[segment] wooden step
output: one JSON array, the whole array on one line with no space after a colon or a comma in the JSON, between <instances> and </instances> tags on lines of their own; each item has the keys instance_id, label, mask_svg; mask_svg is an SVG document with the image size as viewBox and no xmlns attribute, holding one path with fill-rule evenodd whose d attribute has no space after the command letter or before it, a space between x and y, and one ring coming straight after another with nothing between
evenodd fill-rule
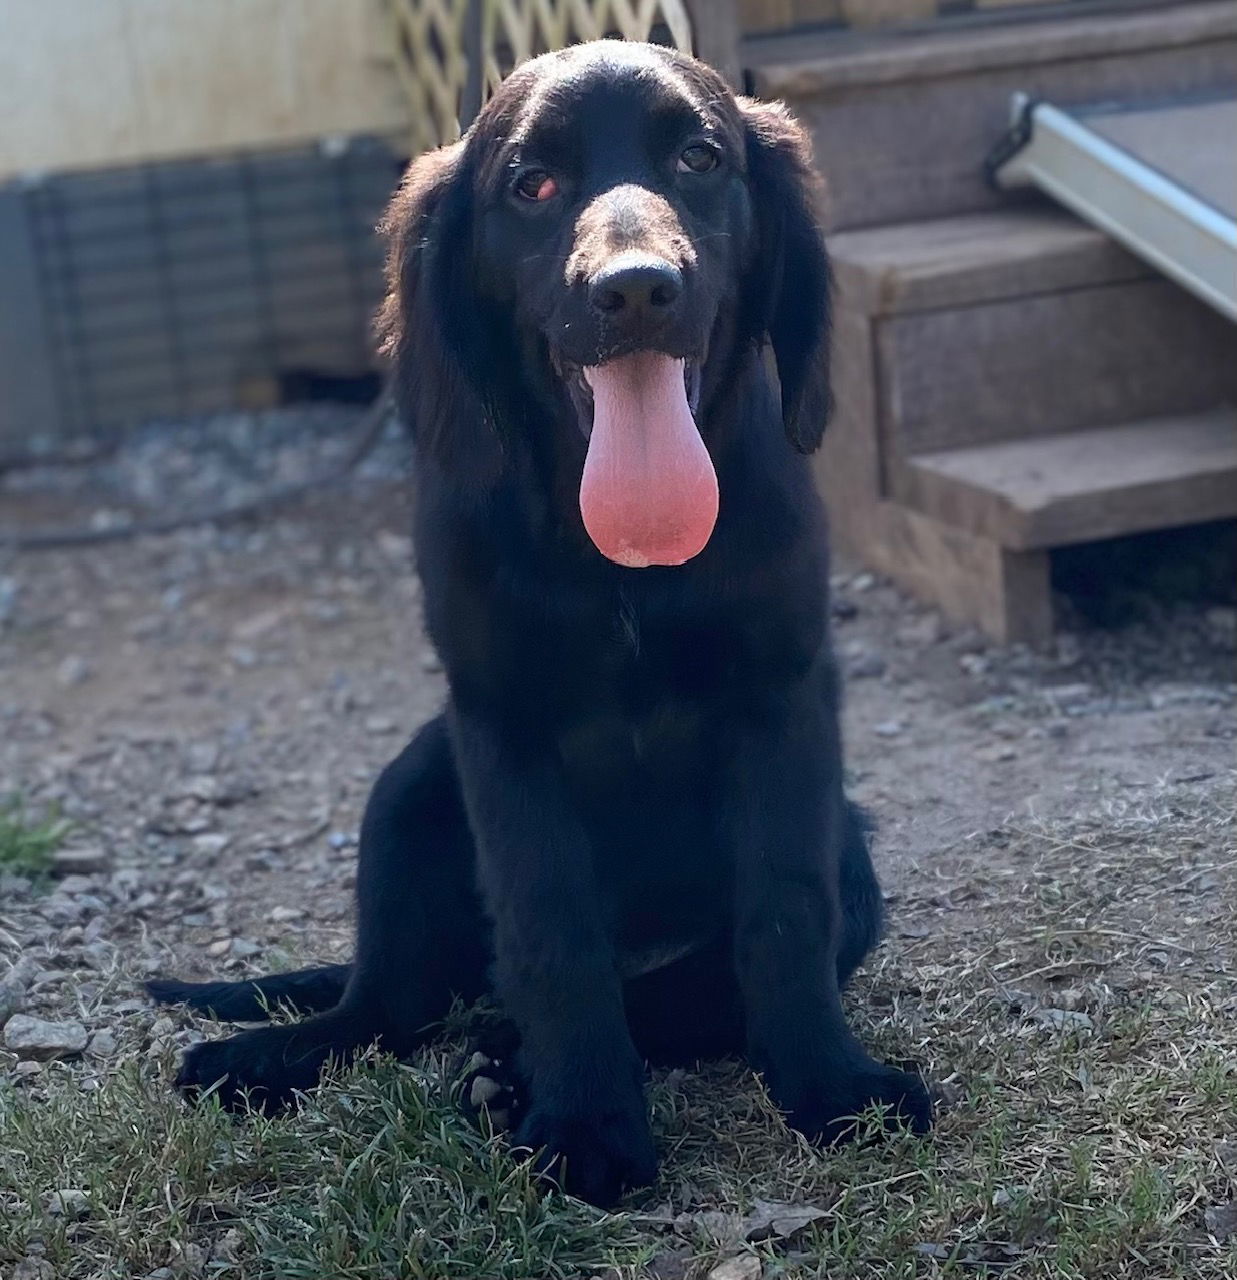
<instances>
[{"instance_id":1,"label":"wooden step","mask_svg":"<svg viewBox=\"0 0 1237 1280\"><path fill-rule=\"evenodd\" d=\"M828 240L839 303L873 317L971 305L1019 296L1153 278L1153 269L1095 228L1044 198L1026 206L834 233Z\"/></svg>"},{"instance_id":2,"label":"wooden step","mask_svg":"<svg viewBox=\"0 0 1237 1280\"><path fill-rule=\"evenodd\" d=\"M855 314L868 325L881 449L893 456L907 456L1163 416L1201 412L1219 403L1237 403L1237 363L1232 357L1234 327L1211 309L1069 214L1040 208L968 215L836 234L832 239L838 317Z\"/></svg>"},{"instance_id":3,"label":"wooden step","mask_svg":"<svg viewBox=\"0 0 1237 1280\"><path fill-rule=\"evenodd\" d=\"M1237 75L1237 4L1213 1L1152 10L1082 14L1001 26L942 25L933 32L807 33L749 39L741 52L758 96L785 99L813 132L817 163L829 186L828 225L835 230L994 208L1006 200L985 184L981 163L994 141L1006 131L1010 94L1020 90L1067 107L1073 103L1198 97L1227 90Z\"/></svg>"},{"instance_id":4,"label":"wooden step","mask_svg":"<svg viewBox=\"0 0 1237 1280\"><path fill-rule=\"evenodd\" d=\"M1189 416L1163 418L976 447L945 450L912 456L893 469L893 495L906 505L941 522L1015 550L1029 550L1237 516L1237 409L1226 408Z\"/></svg>"}]
</instances>

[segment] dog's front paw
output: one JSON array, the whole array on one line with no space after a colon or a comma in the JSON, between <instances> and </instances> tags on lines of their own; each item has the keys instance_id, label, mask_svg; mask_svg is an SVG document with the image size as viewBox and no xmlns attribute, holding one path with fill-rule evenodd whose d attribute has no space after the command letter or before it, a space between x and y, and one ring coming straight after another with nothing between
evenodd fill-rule
<instances>
[{"instance_id":1,"label":"dog's front paw","mask_svg":"<svg viewBox=\"0 0 1237 1280\"><path fill-rule=\"evenodd\" d=\"M928 1133L932 1124L932 1104L927 1088L919 1075L870 1060L847 1071L825 1074L820 1079L798 1086L783 1097L775 1093L775 1099L786 1111L788 1123L813 1141L829 1145L854 1139L864 1130L855 1118L869 1108L878 1107L882 1110L886 1129L906 1128L917 1134Z\"/></svg>"},{"instance_id":2,"label":"dog's front paw","mask_svg":"<svg viewBox=\"0 0 1237 1280\"><path fill-rule=\"evenodd\" d=\"M315 1036L307 1036L301 1026L280 1026L249 1030L226 1040L206 1041L188 1049L175 1082L178 1088L194 1101L213 1093L226 1110L240 1110L245 1105L271 1113L289 1104L296 1093L313 1087L334 1046Z\"/></svg>"},{"instance_id":3,"label":"dog's front paw","mask_svg":"<svg viewBox=\"0 0 1237 1280\"><path fill-rule=\"evenodd\" d=\"M536 1152L536 1169L568 1193L602 1208L612 1206L626 1191L652 1184L657 1176L656 1154L642 1096L638 1094L638 1105L630 1104L585 1115L563 1115L533 1107L516 1134L514 1145Z\"/></svg>"}]
</instances>

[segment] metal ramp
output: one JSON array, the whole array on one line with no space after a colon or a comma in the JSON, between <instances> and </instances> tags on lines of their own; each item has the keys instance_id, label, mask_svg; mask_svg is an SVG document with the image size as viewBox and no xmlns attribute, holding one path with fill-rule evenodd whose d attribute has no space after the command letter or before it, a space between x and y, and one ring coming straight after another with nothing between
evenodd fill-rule
<instances>
[{"instance_id":1,"label":"metal ramp","mask_svg":"<svg viewBox=\"0 0 1237 1280\"><path fill-rule=\"evenodd\" d=\"M833 235L833 258L845 315L839 325L838 404L873 404L876 445L851 464L851 474L879 476L879 496L861 544L866 559L960 618L975 620L999 640L1046 640L1053 627L1050 553L1057 547L1237 517L1237 141L1237 98L1212 98L1166 108L1069 109L1015 95L1012 127L988 160L988 175L998 187L1035 185L1066 209L1028 205Z\"/></svg>"},{"instance_id":2,"label":"metal ramp","mask_svg":"<svg viewBox=\"0 0 1237 1280\"><path fill-rule=\"evenodd\" d=\"M1011 129L987 160L988 177L1001 188L1035 185L1231 319L1237 321L1237 96L1162 106L1064 108L1020 94L1013 95Z\"/></svg>"}]
</instances>

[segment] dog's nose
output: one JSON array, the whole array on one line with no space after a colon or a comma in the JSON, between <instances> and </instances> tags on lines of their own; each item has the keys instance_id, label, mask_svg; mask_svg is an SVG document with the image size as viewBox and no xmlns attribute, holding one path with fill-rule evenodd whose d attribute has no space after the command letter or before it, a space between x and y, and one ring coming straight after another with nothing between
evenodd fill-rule
<instances>
[{"instance_id":1,"label":"dog's nose","mask_svg":"<svg viewBox=\"0 0 1237 1280\"><path fill-rule=\"evenodd\" d=\"M682 273L669 262L658 257L621 255L595 274L589 283L588 294L590 306L606 318L628 322L641 318L664 318L684 291Z\"/></svg>"}]
</instances>

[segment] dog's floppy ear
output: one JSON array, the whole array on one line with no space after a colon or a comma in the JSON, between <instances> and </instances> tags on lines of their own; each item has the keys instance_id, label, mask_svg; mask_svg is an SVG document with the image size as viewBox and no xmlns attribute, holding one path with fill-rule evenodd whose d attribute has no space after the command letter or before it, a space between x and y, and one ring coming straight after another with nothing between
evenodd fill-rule
<instances>
[{"instance_id":1,"label":"dog's floppy ear","mask_svg":"<svg viewBox=\"0 0 1237 1280\"><path fill-rule=\"evenodd\" d=\"M800 452L811 453L820 444L831 406L828 363L830 271L815 207L820 185L812 167L808 135L781 104L737 99L745 128L748 175L756 222L756 250L749 268L749 293L760 330L758 339L767 333L775 356L781 388L783 421L788 439Z\"/></svg>"},{"instance_id":2,"label":"dog's floppy ear","mask_svg":"<svg viewBox=\"0 0 1237 1280\"><path fill-rule=\"evenodd\" d=\"M503 462L492 407L483 401L479 388L485 387L486 339L471 279L471 185L467 168L464 140L422 155L409 168L377 229L387 239L387 295L376 319L381 352L392 360L395 400L417 446L466 483L483 484L494 477Z\"/></svg>"}]
</instances>

